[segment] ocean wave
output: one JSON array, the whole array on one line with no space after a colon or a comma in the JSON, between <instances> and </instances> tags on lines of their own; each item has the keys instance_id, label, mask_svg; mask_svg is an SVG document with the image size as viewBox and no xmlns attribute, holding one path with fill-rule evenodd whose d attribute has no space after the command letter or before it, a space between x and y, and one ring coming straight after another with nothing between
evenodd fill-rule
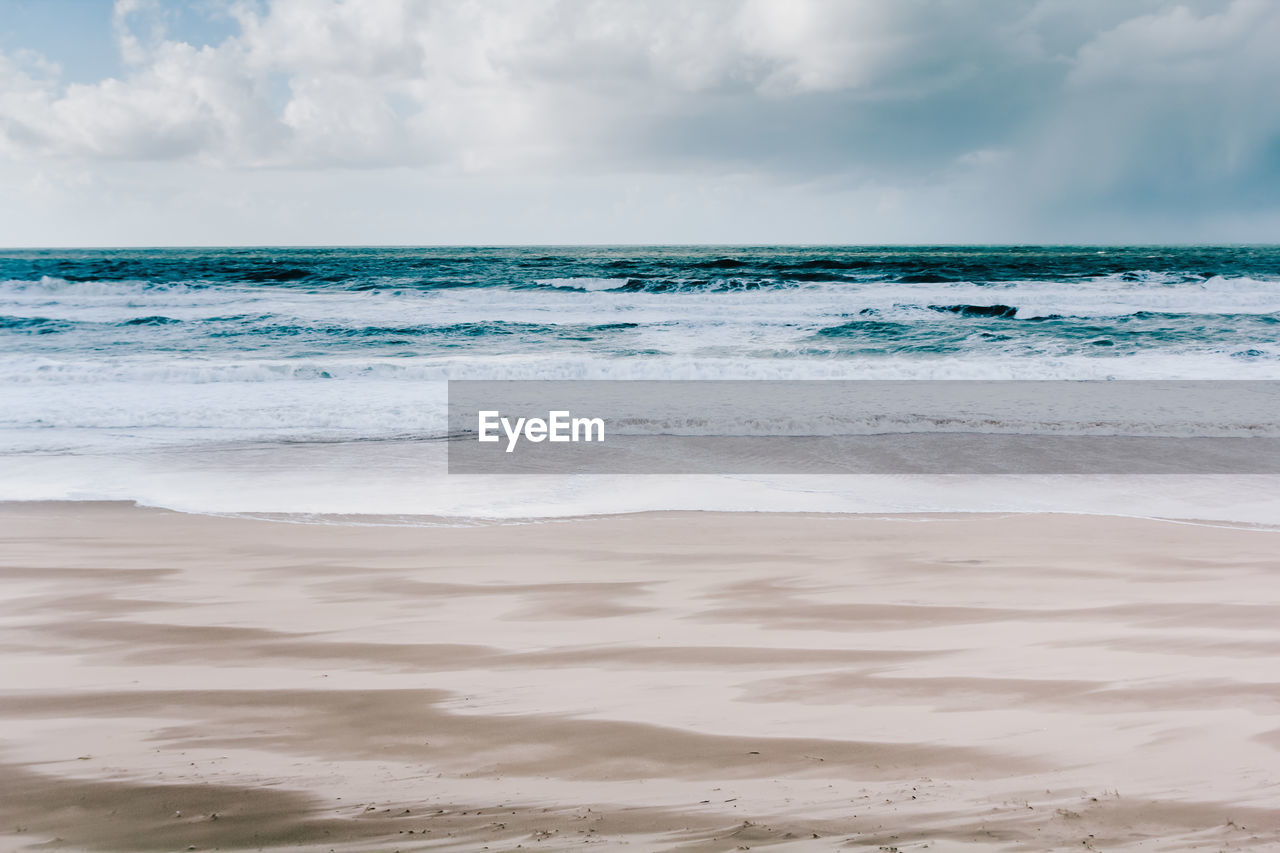
<instances>
[{"instance_id":1,"label":"ocean wave","mask_svg":"<svg viewBox=\"0 0 1280 853\"><path fill-rule=\"evenodd\" d=\"M1280 313L1280 281L1268 278L1215 276L1190 280L1163 272L1105 276L1072 280L1032 279L997 282L900 280L891 278L836 279L812 271L801 277L736 276L718 277L636 275L625 277L565 276L477 283L466 280L427 282L400 278L360 279L312 290L262 285L233 286L202 281L75 281L51 278L0 281L0 313L18 314L14 307L56 306L63 313L123 308L204 307L251 304L267 313L309 313L381 310L394 311L413 305L518 305L538 310L537 293L563 295L567 309L578 301L606 295L619 306L634 298L640 306L660 306L662 298L671 298L671 308L689 307L696 299L750 297L762 307L771 303L818 310L835 303L858 308L1009 305L1018 307L1018 316L1113 316L1143 312L1174 314ZM171 316L167 311L153 310L149 314Z\"/></svg>"},{"instance_id":2,"label":"ocean wave","mask_svg":"<svg viewBox=\"0 0 1280 853\"><path fill-rule=\"evenodd\" d=\"M46 317L0 316L0 331L10 331L29 334L46 334L63 331L70 328L70 324L60 320Z\"/></svg>"},{"instance_id":3,"label":"ocean wave","mask_svg":"<svg viewBox=\"0 0 1280 853\"><path fill-rule=\"evenodd\" d=\"M1015 317L1019 311L1016 307L1000 304L982 305L962 304L954 305L931 305L927 306L930 310L953 314L963 317L974 317L1008 319Z\"/></svg>"},{"instance_id":4,"label":"ocean wave","mask_svg":"<svg viewBox=\"0 0 1280 853\"><path fill-rule=\"evenodd\" d=\"M130 280L96 280L80 281L48 276L33 280L11 279L0 281L0 299L10 295L17 296L45 295L63 298L86 297L117 297L123 295L148 295L162 293L183 293L207 289L210 284L194 281L172 282L161 282L138 279Z\"/></svg>"},{"instance_id":5,"label":"ocean wave","mask_svg":"<svg viewBox=\"0 0 1280 853\"><path fill-rule=\"evenodd\" d=\"M184 359L108 357L81 358L12 356L0 358L0 387L136 383L153 385L157 394L174 384L311 382L333 380L395 380L408 389L414 382L441 382L451 379L733 380L924 379L984 380L1015 379L1280 379L1280 347L1259 351L1269 358L1242 364L1233 350L1138 353L1122 359L1102 359L1081 353L1032 359L1011 359L996 353L984 356L961 353L927 360L904 354L867 359L785 357L601 356L588 353L467 354L379 358L358 355L271 359L189 357Z\"/></svg>"},{"instance_id":6,"label":"ocean wave","mask_svg":"<svg viewBox=\"0 0 1280 853\"><path fill-rule=\"evenodd\" d=\"M625 278L571 277L567 278L555 278L534 280L536 285L565 290L590 291L615 290L626 286L630 280Z\"/></svg>"},{"instance_id":7,"label":"ocean wave","mask_svg":"<svg viewBox=\"0 0 1280 853\"><path fill-rule=\"evenodd\" d=\"M148 315L127 320L122 325L128 326L159 326L183 322L179 319L158 315Z\"/></svg>"}]
</instances>

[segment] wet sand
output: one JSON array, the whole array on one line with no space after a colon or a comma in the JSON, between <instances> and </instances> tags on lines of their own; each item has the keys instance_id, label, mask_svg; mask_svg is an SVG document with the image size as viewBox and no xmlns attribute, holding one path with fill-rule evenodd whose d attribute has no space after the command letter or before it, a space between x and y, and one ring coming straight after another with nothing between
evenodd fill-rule
<instances>
[{"instance_id":1,"label":"wet sand","mask_svg":"<svg viewBox=\"0 0 1280 853\"><path fill-rule=\"evenodd\" d=\"M0 849L121 850L555 850L625 846L634 850L1027 849L1280 850L1280 533L1117 518L1072 516L846 516L661 513L516 525L453 527L315 524L186 515L124 504L0 504Z\"/></svg>"}]
</instances>

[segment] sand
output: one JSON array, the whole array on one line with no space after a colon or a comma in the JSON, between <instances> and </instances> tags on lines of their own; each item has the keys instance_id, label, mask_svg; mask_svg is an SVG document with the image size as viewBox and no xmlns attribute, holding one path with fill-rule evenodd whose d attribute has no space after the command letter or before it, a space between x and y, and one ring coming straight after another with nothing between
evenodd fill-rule
<instances>
[{"instance_id":1,"label":"sand","mask_svg":"<svg viewBox=\"0 0 1280 853\"><path fill-rule=\"evenodd\" d=\"M1280 533L1145 520L1076 516L850 516L666 513L471 527L312 523L186 515L123 504L0 504L0 848L79 850L566 850L807 850L1280 849Z\"/></svg>"}]
</instances>

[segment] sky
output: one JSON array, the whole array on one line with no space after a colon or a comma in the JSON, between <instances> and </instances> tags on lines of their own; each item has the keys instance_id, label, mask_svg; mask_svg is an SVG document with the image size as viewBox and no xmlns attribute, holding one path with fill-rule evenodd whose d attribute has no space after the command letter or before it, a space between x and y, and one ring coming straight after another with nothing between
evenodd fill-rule
<instances>
[{"instance_id":1,"label":"sky","mask_svg":"<svg viewBox=\"0 0 1280 853\"><path fill-rule=\"evenodd\" d=\"M1271 0L334 0L0 0L0 246L610 244L1280 242L1280 2Z\"/></svg>"}]
</instances>

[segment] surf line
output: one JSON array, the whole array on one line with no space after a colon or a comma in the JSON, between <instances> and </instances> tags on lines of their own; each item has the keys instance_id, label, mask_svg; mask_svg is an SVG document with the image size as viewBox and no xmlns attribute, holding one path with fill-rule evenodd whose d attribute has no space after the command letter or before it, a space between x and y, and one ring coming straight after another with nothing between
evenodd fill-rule
<instances>
[{"instance_id":1,"label":"surf line","mask_svg":"<svg viewBox=\"0 0 1280 853\"><path fill-rule=\"evenodd\" d=\"M504 433L508 442L504 452L511 453L522 438L535 443L546 441L554 442L605 441L605 426L603 418L574 417L568 410L549 410L547 418L531 417L510 418L502 416L498 410L480 410L478 414L478 441L483 442L500 442Z\"/></svg>"}]
</instances>

